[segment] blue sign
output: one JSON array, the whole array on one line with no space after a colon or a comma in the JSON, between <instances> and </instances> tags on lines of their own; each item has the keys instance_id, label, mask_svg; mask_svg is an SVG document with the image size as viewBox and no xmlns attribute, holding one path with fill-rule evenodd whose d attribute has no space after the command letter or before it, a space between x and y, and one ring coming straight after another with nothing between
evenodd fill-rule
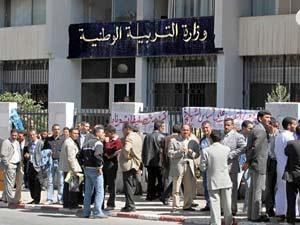
<instances>
[{"instance_id":1,"label":"blue sign","mask_svg":"<svg viewBox=\"0 0 300 225\"><path fill-rule=\"evenodd\" d=\"M214 43L214 17L201 17L199 18L188 18L159 20L151 21L147 20L143 21L124 22L104 23L95 23L73 24L69 26L69 58L109 57L126 56L150 56L173 55L181 55L200 54L215 53L216 49Z\"/></svg>"},{"instance_id":2,"label":"blue sign","mask_svg":"<svg viewBox=\"0 0 300 225\"><path fill-rule=\"evenodd\" d=\"M10 113L10 120L13 125L14 125L15 129L19 130L20 131L24 131L25 129L23 125L23 123L21 119L18 114L17 110L16 109L12 109Z\"/></svg>"}]
</instances>

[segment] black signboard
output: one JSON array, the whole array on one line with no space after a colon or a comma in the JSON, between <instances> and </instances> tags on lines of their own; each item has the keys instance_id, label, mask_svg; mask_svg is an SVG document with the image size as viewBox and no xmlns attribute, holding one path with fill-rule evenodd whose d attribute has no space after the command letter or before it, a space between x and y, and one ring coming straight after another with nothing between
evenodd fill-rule
<instances>
[{"instance_id":1,"label":"black signboard","mask_svg":"<svg viewBox=\"0 0 300 225\"><path fill-rule=\"evenodd\" d=\"M150 56L173 55L205 54L216 52L214 41L214 17L202 17L200 18L190 18L172 19L149 21L150 20L127 22L101 23L95 23L73 24L69 26L69 58L109 57L128 56Z\"/></svg>"}]
</instances>

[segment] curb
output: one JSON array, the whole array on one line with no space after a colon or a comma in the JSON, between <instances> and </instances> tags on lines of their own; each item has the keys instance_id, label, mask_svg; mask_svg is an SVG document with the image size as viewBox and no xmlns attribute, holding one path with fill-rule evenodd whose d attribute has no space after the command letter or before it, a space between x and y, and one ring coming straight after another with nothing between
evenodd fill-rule
<instances>
[{"instance_id":1,"label":"curb","mask_svg":"<svg viewBox=\"0 0 300 225\"><path fill-rule=\"evenodd\" d=\"M110 212L106 215L113 217L118 217L136 219L146 220L172 222L177 222L182 223L187 219L183 216L175 216L163 215L143 214L136 213L116 212ZM62 212L60 213L76 214L77 210L77 209L73 210L62 208L57 206L45 205L41 205L21 204L16 204L10 203L10 204L2 202L0 204L0 208L19 209L35 210L40 211L45 211L58 212L56 213Z\"/></svg>"},{"instance_id":2,"label":"curb","mask_svg":"<svg viewBox=\"0 0 300 225\"><path fill-rule=\"evenodd\" d=\"M176 216L162 215L144 214L133 213L117 212L113 212L108 214L109 216L116 217L131 218L135 219L148 220L156 221L173 222L177 222L182 223L184 222L186 218L183 216Z\"/></svg>"},{"instance_id":3,"label":"curb","mask_svg":"<svg viewBox=\"0 0 300 225\"><path fill-rule=\"evenodd\" d=\"M70 213L75 214L77 211L77 209L71 209L73 210L62 208L62 207L47 205L35 205L20 203L22 204L8 203L10 204L1 202L0 204L0 208L18 209L36 210L45 211L59 212L66 213Z\"/></svg>"},{"instance_id":4,"label":"curb","mask_svg":"<svg viewBox=\"0 0 300 225\"><path fill-rule=\"evenodd\" d=\"M188 218L184 216L160 215L146 214L141 214L134 212L135 213L119 212L114 212L110 211L106 214L111 217L117 217L135 219L157 221L172 222L183 223L185 222L193 224L201 225L207 224L209 218L200 218L194 219ZM60 213L71 214L77 215L78 209L67 209L57 205L41 205L21 204L17 204L0 202L0 208L18 209L22 209L40 211ZM233 225L272 225L277 224L273 221L266 223L258 223L246 221L239 221L235 220ZM283 223L283 225L287 223Z\"/></svg>"}]
</instances>

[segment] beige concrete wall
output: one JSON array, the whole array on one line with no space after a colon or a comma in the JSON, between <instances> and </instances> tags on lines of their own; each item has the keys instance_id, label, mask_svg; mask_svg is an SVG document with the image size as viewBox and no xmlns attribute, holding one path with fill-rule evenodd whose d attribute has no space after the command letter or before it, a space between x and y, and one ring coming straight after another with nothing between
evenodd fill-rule
<instances>
[{"instance_id":1,"label":"beige concrete wall","mask_svg":"<svg viewBox=\"0 0 300 225\"><path fill-rule=\"evenodd\" d=\"M12 27L4 28L0 28L0 60L16 60L37 59L44 59L49 58L48 52L48 48L47 33L46 25L34 25L32 26Z\"/></svg>"},{"instance_id":2,"label":"beige concrete wall","mask_svg":"<svg viewBox=\"0 0 300 225\"><path fill-rule=\"evenodd\" d=\"M294 13L290 15L278 15L272 16L250 17L244 17L240 18L239 25L239 56L264 55L270 55L293 54L300 54L300 26L296 22Z\"/></svg>"}]
</instances>

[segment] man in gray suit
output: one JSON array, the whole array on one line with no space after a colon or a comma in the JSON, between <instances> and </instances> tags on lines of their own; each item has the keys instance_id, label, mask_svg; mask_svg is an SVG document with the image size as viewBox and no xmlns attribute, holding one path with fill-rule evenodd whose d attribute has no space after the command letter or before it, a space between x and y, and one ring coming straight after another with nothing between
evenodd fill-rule
<instances>
[{"instance_id":1,"label":"man in gray suit","mask_svg":"<svg viewBox=\"0 0 300 225\"><path fill-rule=\"evenodd\" d=\"M229 170L230 176L232 183L232 214L236 216L237 210L237 206L238 188L239 184L238 183L238 174L240 171L239 160L240 156L244 153L246 145L246 142L244 136L238 133L235 129L234 120L231 118L226 118L224 121L224 132L225 134L221 142L224 145L229 147L230 151L228 159Z\"/></svg>"},{"instance_id":2,"label":"man in gray suit","mask_svg":"<svg viewBox=\"0 0 300 225\"><path fill-rule=\"evenodd\" d=\"M29 132L30 140L27 150L25 151L24 152L24 158L28 160L29 160L28 177L28 184L30 192L31 197L33 200L28 204L39 204L41 199L41 179L40 175L41 167L40 169L41 159L41 150L43 149L44 143L42 140L38 139L37 133L34 129Z\"/></svg>"},{"instance_id":3,"label":"man in gray suit","mask_svg":"<svg viewBox=\"0 0 300 225\"><path fill-rule=\"evenodd\" d=\"M210 137L213 143L212 145L202 150L201 160L200 167L202 171L206 171L207 177L207 188L208 188L211 207L210 211L211 219L211 224L217 225L221 225L221 202L224 211L224 215L225 225L231 225L233 220L232 216L231 207L231 190L232 184L231 179L229 174L229 170L227 160L230 156L231 149L228 147L220 143L220 138L216 135L212 133Z\"/></svg>"},{"instance_id":4,"label":"man in gray suit","mask_svg":"<svg viewBox=\"0 0 300 225\"><path fill-rule=\"evenodd\" d=\"M170 159L170 176L173 177L173 210L179 209L179 199L180 201L179 191L182 181L184 185L184 201L183 210L196 211L192 208L193 196L193 191L192 186L195 175L194 170L194 159L199 157L199 144L195 141L191 135L191 129L190 125L186 124L181 126L181 135L175 138L171 139L170 146L169 145L168 155Z\"/></svg>"},{"instance_id":5,"label":"man in gray suit","mask_svg":"<svg viewBox=\"0 0 300 225\"><path fill-rule=\"evenodd\" d=\"M247 214L248 220L255 222L268 222L269 218L265 215L261 215L262 199L262 193L265 188L266 176L266 168L268 156L268 143L269 135L267 130L270 125L271 114L268 110L263 110L258 112L257 117L258 123L248 137L246 151L247 162L251 179L251 183L249 191L248 210Z\"/></svg>"}]
</instances>

